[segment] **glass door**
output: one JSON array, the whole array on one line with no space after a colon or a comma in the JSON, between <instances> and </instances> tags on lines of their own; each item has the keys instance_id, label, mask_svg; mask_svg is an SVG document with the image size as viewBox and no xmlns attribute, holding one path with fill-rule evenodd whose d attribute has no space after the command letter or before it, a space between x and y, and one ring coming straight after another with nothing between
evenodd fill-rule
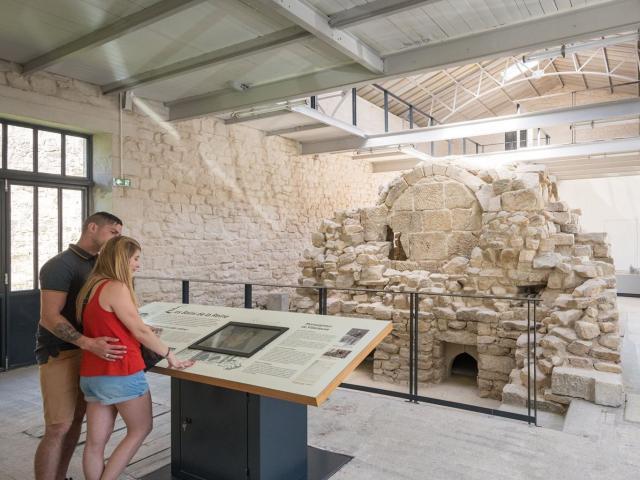
<instances>
[{"instance_id":1,"label":"glass door","mask_svg":"<svg viewBox=\"0 0 640 480\"><path fill-rule=\"evenodd\" d=\"M43 264L62 250L70 243L74 243L79 239L82 223L85 213L86 192L82 189L76 189L7 182L6 202L8 207L6 214L8 218L7 253L8 280L6 287L6 336L9 341L6 350L6 361L8 368L26 365L34 363L35 335L39 319L40 303L38 273Z\"/></svg>"}]
</instances>

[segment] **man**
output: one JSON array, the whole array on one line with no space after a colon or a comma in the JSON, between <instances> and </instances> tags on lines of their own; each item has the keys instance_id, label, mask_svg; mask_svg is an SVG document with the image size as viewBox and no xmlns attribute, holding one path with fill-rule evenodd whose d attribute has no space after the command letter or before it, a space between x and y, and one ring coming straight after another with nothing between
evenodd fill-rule
<instances>
[{"instance_id":1,"label":"man","mask_svg":"<svg viewBox=\"0 0 640 480\"><path fill-rule=\"evenodd\" d=\"M101 248L108 240L121 234L122 222L118 217L106 212L96 212L84 221L80 240L44 264L40 272L41 302L41 316L36 337L36 358L40 368L40 379L45 421L45 433L37 449L34 462L36 480L63 480L79 437L86 405L79 387L79 373L81 349L89 351L110 361L120 359L126 352L126 347L117 345L118 339L109 337L89 338L82 335L81 325L77 322L75 306L77 295L95 264L95 259Z\"/></svg>"}]
</instances>

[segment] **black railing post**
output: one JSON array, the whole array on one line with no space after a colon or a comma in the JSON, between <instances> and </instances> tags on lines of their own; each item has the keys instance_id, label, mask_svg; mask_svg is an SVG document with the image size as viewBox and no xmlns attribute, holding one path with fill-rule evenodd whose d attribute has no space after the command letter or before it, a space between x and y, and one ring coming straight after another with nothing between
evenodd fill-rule
<instances>
[{"instance_id":1,"label":"black railing post","mask_svg":"<svg viewBox=\"0 0 640 480\"><path fill-rule=\"evenodd\" d=\"M355 127L357 124L357 96L356 89L355 87L351 89L352 99L352 123Z\"/></svg>"},{"instance_id":2,"label":"black railing post","mask_svg":"<svg viewBox=\"0 0 640 480\"><path fill-rule=\"evenodd\" d=\"M190 296L189 289L190 285L188 280L182 280L182 303L184 304L188 304L190 300Z\"/></svg>"},{"instance_id":3,"label":"black railing post","mask_svg":"<svg viewBox=\"0 0 640 480\"><path fill-rule=\"evenodd\" d=\"M252 284L245 284L244 287L244 308L249 309L253 308L252 307Z\"/></svg>"},{"instance_id":4,"label":"black railing post","mask_svg":"<svg viewBox=\"0 0 640 480\"><path fill-rule=\"evenodd\" d=\"M408 401L412 403L414 402L414 384L413 386L414 378L414 371L416 364L414 353L414 322L415 308L414 304L415 300L413 293L409 293L409 298L410 304L408 325L409 341L409 394L410 398Z\"/></svg>"},{"instance_id":5,"label":"black railing post","mask_svg":"<svg viewBox=\"0 0 640 480\"><path fill-rule=\"evenodd\" d=\"M318 290L319 312L320 315L327 315L327 291L326 287L319 287Z\"/></svg>"},{"instance_id":6,"label":"black railing post","mask_svg":"<svg viewBox=\"0 0 640 480\"><path fill-rule=\"evenodd\" d=\"M310 101L310 105L312 109L317 109L317 96L313 95L315 96L311 96Z\"/></svg>"},{"instance_id":7,"label":"black railing post","mask_svg":"<svg viewBox=\"0 0 640 480\"><path fill-rule=\"evenodd\" d=\"M537 402L537 391L536 387L537 373L537 351L536 347L537 341L537 334L536 311L536 307L537 303L535 300L533 303L533 321L534 325L533 344L533 349L534 371L534 423L537 427L537 415L538 411Z\"/></svg>"},{"instance_id":8,"label":"black railing post","mask_svg":"<svg viewBox=\"0 0 640 480\"><path fill-rule=\"evenodd\" d=\"M527 300L527 411L529 419L528 423L531 424L531 363L530 355L531 353L530 349L531 345L531 321L530 302L531 301Z\"/></svg>"},{"instance_id":9,"label":"black railing post","mask_svg":"<svg viewBox=\"0 0 640 480\"><path fill-rule=\"evenodd\" d=\"M419 296L417 292L414 295L414 336L413 334L414 344L413 346L414 350L414 357L415 361L414 372L414 394L417 398L418 394L418 392L419 352ZM416 398L415 403L419 403Z\"/></svg>"}]
</instances>

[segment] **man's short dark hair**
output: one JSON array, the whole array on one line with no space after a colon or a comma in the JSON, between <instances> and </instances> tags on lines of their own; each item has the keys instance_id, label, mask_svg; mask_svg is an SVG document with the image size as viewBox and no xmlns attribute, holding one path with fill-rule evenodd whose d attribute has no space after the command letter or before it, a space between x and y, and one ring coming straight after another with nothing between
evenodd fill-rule
<instances>
[{"instance_id":1,"label":"man's short dark hair","mask_svg":"<svg viewBox=\"0 0 640 480\"><path fill-rule=\"evenodd\" d=\"M87 217L83 223L82 230L84 232L88 229L89 224L93 223L99 226L116 224L117 225L123 225L122 220L116 216L110 213L101 211L102 212L97 212Z\"/></svg>"}]
</instances>

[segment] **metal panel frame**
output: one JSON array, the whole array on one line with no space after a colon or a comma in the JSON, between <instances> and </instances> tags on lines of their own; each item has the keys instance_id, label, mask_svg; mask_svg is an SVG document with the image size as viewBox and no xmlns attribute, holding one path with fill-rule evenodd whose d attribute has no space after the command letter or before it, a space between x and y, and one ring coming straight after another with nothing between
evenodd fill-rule
<instances>
[{"instance_id":1,"label":"metal panel frame","mask_svg":"<svg viewBox=\"0 0 640 480\"><path fill-rule=\"evenodd\" d=\"M542 128L548 126L570 124L575 122L596 120L619 116L636 116L640 114L640 99L633 98L618 101L572 107L532 113L512 115L487 119L482 119L390 133L369 136L365 139L351 138L303 144L302 149L302 154L312 154L363 149L379 148L478 136L530 128Z\"/></svg>"},{"instance_id":2,"label":"metal panel frame","mask_svg":"<svg viewBox=\"0 0 640 480\"><path fill-rule=\"evenodd\" d=\"M249 40L228 46L167 65L135 74L130 77L115 81L101 86L102 94L117 93L171 78L179 75L196 71L214 66L225 62L234 61L283 47L290 44L303 41L312 37L310 33L298 27L294 26Z\"/></svg>"},{"instance_id":3,"label":"metal panel frame","mask_svg":"<svg viewBox=\"0 0 640 480\"><path fill-rule=\"evenodd\" d=\"M385 57L385 74L376 74L355 63L327 69L301 76L259 85L243 92L227 91L212 92L192 99L182 99L170 103L170 120L181 120L209 114L215 114L260 105L363 85L385 78L389 79L466 64L498 56L519 55L526 51L539 50L625 30L636 30L640 24L640 4L635 0L615 0L503 26L490 30L397 53Z\"/></svg>"},{"instance_id":4,"label":"metal panel frame","mask_svg":"<svg viewBox=\"0 0 640 480\"><path fill-rule=\"evenodd\" d=\"M323 42L345 55L372 72L381 73L385 72L385 62L376 51L348 32L333 28L329 23L329 19L305 3L299 0L252 0L252 3L269 8L308 31Z\"/></svg>"},{"instance_id":5,"label":"metal panel frame","mask_svg":"<svg viewBox=\"0 0 640 480\"><path fill-rule=\"evenodd\" d=\"M161 0L156 3L135 13L120 19L104 27L98 29L30 60L23 64L22 73L31 73L45 69L50 66L61 62L68 57L86 50L100 46L129 33L161 20L200 3L205 0Z\"/></svg>"},{"instance_id":6,"label":"metal panel frame","mask_svg":"<svg viewBox=\"0 0 640 480\"><path fill-rule=\"evenodd\" d=\"M329 15L329 25L334 28L349 28L384 17L393 15L440 1L441 0L375 0L365 4L360 5Z\"/></svg>"}]
</instances>

